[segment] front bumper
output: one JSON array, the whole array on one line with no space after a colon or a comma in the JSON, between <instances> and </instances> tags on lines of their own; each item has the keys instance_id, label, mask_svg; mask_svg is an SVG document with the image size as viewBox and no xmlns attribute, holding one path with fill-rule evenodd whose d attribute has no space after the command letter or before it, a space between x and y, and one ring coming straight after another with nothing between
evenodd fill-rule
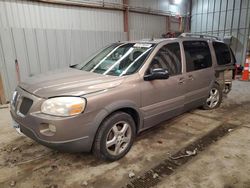
<instances>
[{"instance_id":1,"label":"front bumper","mask_svg":"<svg viewBox=\"0 0 250 188\"><path fill-rule=\"evenodd\" d=\"M31 129L19 124L20 131L25 135L30 138L41 144L45 146L59 151L68 152L73 152L71 153L78 152L89 152L91 149L91 145L89 145L89 140L88 142L89 137L87 136L85 136L85 137L72 140L62 141L50 141L44 140L38 137L35 132Z\"/></svg>"},{"instance_id":2,"label":"front bumper","mask_svg":"<svg viewBox=\"0 0 250 188\"><path fill-rule=\"evenodd\" d=\"M28 93L20 88L17 88L17 92L18 92L20 96L15 106L12 105L10 112L13 119L20 127L21 132L27 136L41 144L50 148L62 151L69 152L87 152L91 151L92 145L96 130L93 127L93 114L85 113L87 114L81 114L77 116L69 117L57 117L43 114L40 112L40 108L41 104L45 99L39 98L35 96ZM23 97L31 99L33 103L29 110L27 114L24 115L19 112L19 107ZM53 125L56 131L50 133L48 130L49 125Z\"/></svg>"}]
</instances>

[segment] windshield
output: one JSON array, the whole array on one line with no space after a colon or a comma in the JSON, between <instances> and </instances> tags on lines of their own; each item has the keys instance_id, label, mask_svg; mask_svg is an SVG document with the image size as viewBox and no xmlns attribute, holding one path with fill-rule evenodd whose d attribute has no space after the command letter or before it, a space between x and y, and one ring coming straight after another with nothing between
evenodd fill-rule
<instances>
[{"instance_id":1,"label":"windshield","mask_svg":"<svg viewBox=\"0 0 250 188\"><path fill-rule=\"evenodd\" d=\"M139 43L115 43L108 47L103 50L95 56L91 60L84 64L80 64L75 67L75 68L86 71L106 75L120 76L133 74L133 73L137 72L144 62L154 45L153 44Z\"/></svg>"}]
</instances>

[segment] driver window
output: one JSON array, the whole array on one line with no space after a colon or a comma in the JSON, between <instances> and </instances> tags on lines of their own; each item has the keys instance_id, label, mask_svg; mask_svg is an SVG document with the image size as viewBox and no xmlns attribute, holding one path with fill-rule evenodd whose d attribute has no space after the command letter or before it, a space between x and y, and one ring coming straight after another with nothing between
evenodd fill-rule
<instances>
[{"instance_id":1,"label":"driver window","mask_svg":"<svg viewBox=\"0 0 250 188\"><path fill-rule=\"evenodd\" d=\"M169 73L170 76L181 74L182 65L181 62L181 56L180 47L179 43L171 43L162 47L157 53L153 59L149 67L149 71L153 69L160 68L166 69Z\"/></svg>"}]
</instances>

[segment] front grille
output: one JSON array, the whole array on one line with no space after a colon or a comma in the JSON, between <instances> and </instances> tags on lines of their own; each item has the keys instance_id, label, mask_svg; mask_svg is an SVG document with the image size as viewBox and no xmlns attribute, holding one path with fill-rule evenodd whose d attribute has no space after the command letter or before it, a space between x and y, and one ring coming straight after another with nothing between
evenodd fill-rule
<instances>
[{"instance_id":1,"label":"front grille","mask_svg":"<svg viewBox=\"0 0 250 188\"><path fill-rule=\"evenodd\" d=\"M19 110L20 113L24 115L28 115L27 114L31 107L33 103L33 100L29 99L30 98L23 97Z\"/></svg>"}]
</instances>

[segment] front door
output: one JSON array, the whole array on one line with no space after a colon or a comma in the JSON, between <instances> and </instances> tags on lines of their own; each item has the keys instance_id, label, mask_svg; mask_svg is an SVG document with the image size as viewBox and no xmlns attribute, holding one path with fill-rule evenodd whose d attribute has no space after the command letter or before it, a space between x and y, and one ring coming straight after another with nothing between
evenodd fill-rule
<instances>
[{"instance_id":1,"label":"front door","mask_svg":"<svg viewBox=\"0 0 250 188\"><path fill-rule=\"evenodd\" d=\"M152 126L181 113L184 105L184 100L185 90L184 79L182 73L182 69L181 52L179 43L175 42L164 45L160 48L153 58L145 74L150 74L150 70L158 68L162 68L167 70L171 76L167 79L161 80L143 81L141 89L142 102L142 106L141 110L144 116L144 129Z\"/></svg>"}]
</instances>

